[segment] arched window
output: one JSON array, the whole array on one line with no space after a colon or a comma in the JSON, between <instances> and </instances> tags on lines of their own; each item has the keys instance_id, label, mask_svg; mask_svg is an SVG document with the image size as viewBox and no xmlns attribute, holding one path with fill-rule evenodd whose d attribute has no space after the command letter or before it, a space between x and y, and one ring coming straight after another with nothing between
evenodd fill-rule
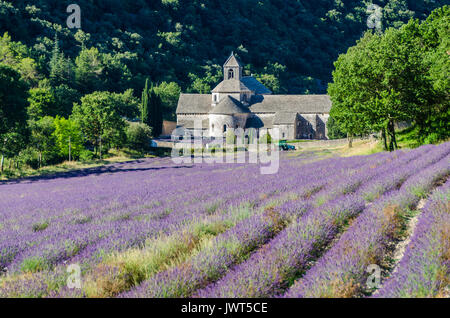
<instances>
[{"instance_id":1,"label":"arched window","mask_svg":"<svg viewBox=\"0 0 450 318\"><path fill-rule=\"evenodd\" d=\"M234 77L234 73L233 69L230 69L228 72L228 79L233 79Z\"/></svg>"},{"instance_id":2,"label":"arched window","mask_svg":"<svg viewBox=\"0 0 450 318\"><path fill-rule=\"evenodd\" d=\"M223 132L226 132L227 128L227 127L225 124L223 127Z\"/></svg>"}]
</instances>

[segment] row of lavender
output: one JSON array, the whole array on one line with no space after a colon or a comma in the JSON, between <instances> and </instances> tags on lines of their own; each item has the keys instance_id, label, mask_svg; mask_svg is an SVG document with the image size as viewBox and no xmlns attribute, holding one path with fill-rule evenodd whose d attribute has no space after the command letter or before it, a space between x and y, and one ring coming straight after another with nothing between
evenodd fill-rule
<instances>
[{"instance_id":1,"label":"row of lavender","mask_svg":"<svg viewBox=\"0 0 450 318\"><path fill-rule=\"evenodd\" d=\"M384 284L382 288L375 296L378 297L449 297L449 290L445 290L450 287L450 180L443 185L435 190L423 209L418 221L417 226L403 256L394 273Z\"/></svg>"},{"instance_id":2,"label":"row of lavender","mask_svg":"<svg viewBox=\"0 0 450 318\"><path fill-rule=\"evenodd\" d=\"M335 245L299 280L286 292L285 297L347 297L360 296L374 291L375 286L367 286L368 271L369 265L381 265L387 254L390 242L395 241L406 221L405 217L410 210L415 208L419 200L430 192L437 181L447 177L450 173L450 144L444 144L438 149L445 157L406 181L399 190L393 190L365 210L343 235ZM415 166L420 171L425 167ZM431 156L428 152L425 161Z\"/></svg>"},{"instance_id":3,"label":"row of lavender","mask_svg":"<svg viewBox=\"0 0 450 318\"><path fill-rule=\"evenodd\" d=\"M13 185L15 196L19 195L25 198L13 206L11 202L2 215L3 228L0 232L2 239L0 250L4 266L9 266L9 272L20 271L41 271L69 261L86 261L98 252L105 253L116 250L122 250L143 242L150 237L162 232L166 233L173 232L189 223L189 219L210 217L211 213L220 215L224 212L208 211L207 206L217 202L216 194L226 191L228 199L220 198L220 204L232 204L238 202L259 201L260 195L280 191L288 191L292 188L298 188L294 180L302 184L302 194L307 194L313 189L319 189L326 184L321 178L331 175L340 170L343 172L333 177L342 177L359 169L367 163L373 165L388 155L379 155L363 160L348 159L344 160L324 160L316 164L301 166L305 171L298 169L301 160L286 161L285 169L276 176L262 177L254 171L256 167L237 165L225 168L206 166L190 168L183 168L188 175L196 181L195 185L183 182L178 186L179 181L186 181L185 176L179 175L175 179L172 174L164 173L171 168L155 170L154 165L146 163L134 167L134 171L124 173L120 171L94 178L81 177L69 182L63 179L52 182L45 181L36 183ZM151 189L155 189L155 182L161 190L158 197L165 193L165 202L133 211L137 206L150 203L143 198L154 199L156 191L146 191L145 169L149 169L146 177L150 179ZM172 211L166 215L143 219L142 214L154 216L155 212L162 204L166 210L169 205ZM77 201L83 213L74 220L73 214L66 206L71 207L72 200ZM55 280L50 271L47 276L37 275L39 285L53 284ZM36 231L30 230L40 218L45 218L45 222L50 222L48 228ZM122 200L120 205L112 207L106 199L116 196ZM104 198L108 206L102 209L98 197ZM37 209L29 211L33 207L46 206L46 211ZM5 204L8 200L7 191L5 196L0 197ZM98 196L95 191L96 186L102 190ZM74 190L73 183L83 186ZM209 203L207 193L214 198ZM192 198L202 201L197 205ZM59 195L56 198L50 195L55 192ZM168 192L172 187L176 189L173 193ZM92 194L85 193L89 187ZM27 283L19 289L27 288ZM36 196L36 190L41 194ZM131 194L132 199L126 199ZM242 173L243 166L246 173ZM238 178L239 183L234 182Z\"/></svg>"},{"instance_id":4,"label":"row of lavender","mask_svg":"<svg viewBox=\"0 0 450 318\"><path fill-rule=\"evenodd\" d=\"M256 253L246 262L238 266L219 281L198 292L196 296L205 297L267 297L282 293L285 288L290 285L295 277L301 276L303 272L307 270L310 263L319 256L321 249L327 245L345 225L351 219L358 215L364 208L364 197L374 197L374 193L381 194L400 184L410 175L443 156L447 151L439 150L435 153L430 155L426 160L416 159L419 154L423 155L429 149L422 149L411 153L400 161L380 167L378 172L373 175L373 179L366 176L369 180L360 189L358 195L344 195L324 206L319 207L302 217L298 222L287 228L264 248ZM353 181L348 180L346 189L357 189L357 181L361 176L355 176ZM400 168L404 172L400 174L389 175L385 174ZM381 191L379 185L384 185ZM413 158L412 163L407 162ZM405 165L406 169L401 168ZM416 169L412 169L415 165Z\"/></svg>"},{"instance_id":5,"label":"row of lavender","mask_svg":"<svg viewBox=\"0 0 450 318\"><path fill-rule=\"evenodd\" d=\"M350 176L316 194L310 201L317 208L312 211L306 208L306 218L302 217L303 213L294 213L295 220L268 245L255 254L247 261L230 272L222 281L226 281L223 285L232 285L226 295L232 297L256 297L267 296L267 291L263 290L264 284L264 279L279 283L281 278L277 273L282 273L289 261L296 262L304 254L306 259L310 256L295 243L303 237L301 231L296 231L299 227L304 229L306 236L312 236L311 252L315 246L326 243L345 219L362 211L364 204L361 200L356 200L347 194L353 192L361 185L367 183L374 177L399 167L425 153L426 149L421 149L402 156L396 160L392 157L388 158L377 165L368 166L365 170ZM136 289L122 296L131 297L188 297L197 289L217 280L237 263L233 257L233 251L228 249L219 249L221 243L217 243L214 254L208 251L184 264L159 273L149 279ZM284 214L295 209L295 203L289 203L280 208L280 213ZM200 293L199 296L224 296L224 294ZM338 199L323 207L323 203L337 198ZM253 274L257 275L261 280L248 278ZM263 264L267 264L270 268L264 272ZM225 233L224 240L228 238L229 233ZM240 238L244 243L246 238ZM230 275L234 279L227 279ZM223 290L219 287L215 290ZM238 292L245 289L243 293Z\"/></svg>"},{"instance_id":6,"label":"row of lavender","mask_svg":"<svg viewBox=\"0 0 450 318\"><path fill-rule=\"evenodd\" d=\"M283 228L295 214L301 214L302 207L287 213L268 213L263 209L253 209L254 218L245 218L234 227L211 241L209 245L197 251L198 255L186 263L172 269L176 273L178 268L188 267L187 272L182 270L183 276L191 280L186 281L172 280L168 278L163 291L170 287L172 283L181 288L174 288L175 293L184 288L195 290L199 284L206 282L212 277L216 276L228 266L240 261L247 253L264 243ZM286 199L302 199L325 187L327 183L332 184L339 180L359 171L363 171L368 167L381 165L393 155L379 155L369 159L356 161L353 159L340 162L340 160L326 161L305 171L294 170L289 174L295 177L293 181L285 179L280 182L288 182L288 186L283 183L278 185L281 195L272 199L269 207L277 206L286 200L285 195L286 191L296 194ZM143 279L158 273L160 269L148 270L148 264L143 260L138 264L134 264L132 272L123 269L105 274L104 265L98 273L91 273L91 279L100 279L103 290L105 280L109 282L108 285L116 285L116 292L109 291L105 294L110 296L121 290L127 290L130 284L120 283L121 277L136 277L136 270L142 274L133 284L139 283ZM59 296L80 296L80 293L75 293L63 289ZM87 289L87 294L81 291L83 295L88 296L93 294L97 296L105 296L104 291L99 294L92 291L92 287ZM222 262L215 262L216 257L219 253ZM137 252L142 255L146 252L146 248ZM253 231L243 230L249 228L253 229ZM191 231L191 225L186 231ZM98 291L98 285L94 288ZM144 268L144 273L140 270ZM328 168L323 169L324 165ZM298 204L302 204L301 200Z\"/></svg>"},{"instance_id":7,"label":"row of lavender","mask_svg":"<svg viewBox=\"0 0 450 318\"><path fill-rule=\"evenodd\" d=\"M204 296L259 297L280 294L308 269L310 263L320 256L324 247L356 217L363 211L367 202L375 201L373 206L377 206L387 198L377 199L386 192L397 188L412 176L448 155L450 148L448 144L437 147L423 147L413 151L344 159L326 159L309 165L301 159L283 160L278 176L260 176L252 165L174 167L165 162L126 166L120 171L94 178L80 177L75 181L84 187L74 195L72 183L61 180L38 183L39 187L63 197L53 200L69 204L67 211L35 195L36 183L27 188L24 184L14 185L20 192L14 192L11 197L25 197L27 202L14 207L10 198L0 195L0 201L9 204L5 214L0 214L0 236L10 240L0 243L0 258L9 268L10 273L28 272L31 267L35 273L16 279L0 279L0 297L21 296L90 296L82 291L57 290L65 283L64 262L78 262L86 264L85 271L96 273L95 264L102 264L109 254L136 248L138 253L148 250L147 242L158 243L161 237L178 238L178 233L192 232L195 225L216 224L224 225L207 244L191 250L185 261L166 270L162 267L153 269L131 284L145 283L122 296L174 297L179 296ZM429 170L432 177L429 181L407 188L416 198L429 191L433 181L447 173L445 169ZM21 228L28 232L26 238L32 240L21 250L13 250L15 238L20 239ZM81 200L82 212L74 221L69 196ZM39 206L52 206L52 211L26 212L34 202ZM50 226L41 230L32 229L43 215ZM155 200L155 195L166 193L165 199ZM36 261L44 260L49 267L41 267ZM108 284L115 279L113 271L107 278ZM124 291L132 285L126 284L116 292ZM97 197L91 187L101 189ZM120 202L114 202L110 196L120 198ZM242 204L251 208L239 210ZM195 179L195 185L185 181ZM76 239L76 244L67 246ZM90 187L92 194L85 191Z\"/></svg>"}]
</instances>

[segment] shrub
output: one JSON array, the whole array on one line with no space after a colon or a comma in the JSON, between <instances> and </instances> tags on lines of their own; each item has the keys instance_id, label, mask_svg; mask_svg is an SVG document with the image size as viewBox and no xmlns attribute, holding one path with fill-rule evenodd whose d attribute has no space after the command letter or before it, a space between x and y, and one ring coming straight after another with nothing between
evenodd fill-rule
<instances>
[{"instance_id":1,"label":"shrub","mask_svg":"<svg viewBox=\"0 0 450 318\"><path fill-rule=\"evenodd\" d=\"M129 124L126 130L127 146L131 149L141 151L147 151L150 147L150 142L152 135L152 129L148 125L141 123L129 123Z\"/></svg>"},{"instance_id":2,"label":"shrub","mask_svg":"<svg viewBox=\"0 0 450 318\"><path fill-rule=\"evenodd\" d=\"M35 149L33 147L29 147L25 149L20 153L18 158L20 162L32 168L33 169L38 169L39 167L39 152Z\"/></svg>"},{"instance_id":3,"label":"shrub","mask_svg":"<svg viewBox=\"0 0 450 318\"><path fill-rule=\"evenodd\" d=\"M94 156L94 153L92 151L88 150L82 150L79 155L80 162L81 161L89 161L93 160Z\"/></svg>"}]
</instances>

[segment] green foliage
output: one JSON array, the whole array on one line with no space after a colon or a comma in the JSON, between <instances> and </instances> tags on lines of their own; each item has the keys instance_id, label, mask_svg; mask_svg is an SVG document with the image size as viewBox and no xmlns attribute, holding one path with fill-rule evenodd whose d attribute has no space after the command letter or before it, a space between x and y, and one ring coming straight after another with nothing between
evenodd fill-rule
<instances>
[{"instance_id":1,"label":"green foliage","mask_svg":"<svg viewBox=\"0 0 450 318\"><path fill-rule=\"evenodd\" d=\"M35 148L31 147L26 147L28 148L23 149L18 156L18 161L32 168L33 169L38 169L40 166L39 157L39 153Z\"/></svg>"},{"instance_id":2,"label":"green foliage","mask_svg":"<svg viewBox=\"0 0 450 318\"><path fill-rule=\"evenodd\" d=\"M126 131L127 139L127 146L131 149L136 150L142 152L149 150L152 133L151 128L145 124L141 123L129 123Z\"/></svg>"},{"instance_id":3,"label":"green foliage","mask_svg":"<svg viewBox=\"0 0 450 318\"><path fill-rule=\"evenodd\" d=\"M145 85L142 93L141 102L141 107L140 105L141 110L141 114L140 119L141 119L141 123L148 124L149 124L149 115L150 117L149 110L149 79L146 79Z\"/></svg>"},{"instance_id":4,"label":"green foliage","mask_svg":"<svg viewBox=\"0 0 450 318\"><path fill-rule=\"evenodd\" d=\"M20 78L20 74L9 66L0 64L0 137L14 128L25 124L26 119L27 93L27 88L25 83Z\"/></svg>"},{"instance_id":5,"label":"green foliage","mask_svg":"<svg viewBox=\"0 0 450 318\"><path fill-rule=\"evenodd\" d=\"M81 104L75 104L73 110L72 119L78 122L83 133L89 142L97 149L101 146L107 149L107 145L114 146L118 146L124 141L125 133L125 121L120 115L120 111L118 106L116 103L117 95L109 92L94 92L96 93L88 94L81 98Z\"/></svg>"},{"instance_id":6,"label":"green foliage","mask_svg":"<svg viewBox=\"0 0 450 318\"><path fill-rule=\"evenodd\" d=\"M19 42L12 41L11 36L7 32L2 36L0 36L0 63L10 66L19 72L21 76L21 79L30 84L36 84L40 77L37 70L38 66L35 60L31 56L31 52L26 46Z\"/></svg>"},{"instance_id":7,"label":"green foliage","mask_svg":"<svg viewBox=\"0 0 450 318\"><path fill-rule=\"evenodd\" d=\"M0 29L9 32L0 37L0 151L8 156L16 156L27 144L30 127L26 125L28 107L31 127L46 116L70 118L75 103L75 118L87 140L97 149L101 137L103 148L118 147L126 142L124 118L144 117L133 92L141 92L147 77L160 85L146 85L147 103L145 123L150 124L156 137L160 132L162 119L173 120L180 91L208 93L223 77L221 64L233 49L246 64L245 75L253 74L276 94L325 93L325 83L331 79L332 62L367 30L367 1L325 0L319 4L306 1L288 0L281 7L278 0L239 0L225 1L213 0L205 4L190 0L138 1L134 3L112 0L102 4L88 0L79 0L83 15L83 29L75 32L66 28L65 3L46 0L30 1L0 1ZM393 120L414 116L417 138L424 142L448 138L448 91L449 83L448 68L448 7L434 11L425 23L411 22L399 32L387 28L404 26L411 17L425 19L433 9L443 5L446 1L377 0L377 4L383 8L383 27L386 32L383 36L364 36L357 48L348 52L353 58L342 58L339 67L341 78L354 72L362 81L350 79L330 88L337 103L332 111L340 130L354 134L380 129L391 134ZM83 101L93 107L82 108L82 95L89 96ZM371 89L377 90L378 97L370 97ZM346 96L345 91L356 90L352 97Z\"/></svg>"},{"instance_id":8,"label":"green foliage","mask_svg":"<svg viewBox=\"0 0 450 318\"><path fill-rule=\"evenodd\" d=\"M181 87L175 82L163 82L154 88L155 92L161 99L163 110L163 118L167 120L176 121L175 113L181 91Z\"/></svg>"},{"instance_id":9,"label":"green foliage","mask_svg":"<svg viewBox=\"0 0 450 318\"><path fill-rule=\"evenodd\" d=\"M412 20L398 29L389 28L384 34L377 35L367 32L361 40L345 54L340 56L335 65L336 69L333 73L333 80L328 89L333 105L330 115L335 119L340 129L352 135L381 130L385 147L391 150L397 148L396 135L394 127L395 122L404 121L413 121L421 128L421 139L425 141L427 134L436 133L432 139L445 139L448 134L448 95L448 86L447 94L439 90L440 84L433 84L433 63L427 57L437 54L426 50L423 45L427 38L421 32L424 27L429 28L429 23L420 23L416 20ZM444 33L448 28L449 7L444 7L442 17L447 23L437 24L436 32ZM450 63L448 55L439 69L445 69Z\"/></svg>"},{"instance_id":10,"label":"green foliage","mask_svg":"<svg viewBox=\"0 0 450 318\"><path fill-rule=\"evenodd\" d=\"M329 117L328 121L327 122L328 135L329 139L339 139L344 138L346 137L346 133L342 132L333 117Z\"/></svg>"},{"instance_id":11,"label":"green foliage","mask_svg":"<svg viewBox=\"0 0 450 318\"><path fill-rule=\"evenodd\" d=\"M80 155L84 148L83 145L83 136L79 124L75 121L70 119L66 119L62 117L56 116L54 123L55 129L53 133L55 140L58 152L61 157L67 160L69 157L69 141L70 145L71 158L79 158Z\"/></svg>"},{"instance_id":12,"label":"green foliage","mask_svg":"<svg viewBox=\"0 0 450 318\"><path fill-rule=\"evenodd\" d=\"M29 119L34 120L38 120L45 116L55 116L56 108L56 100L53 92L51 88L32 88L29 92L29 96L28 100L29 104L27 111Z\"/></svg>"},{"instance_id":13,"label":"green foliage","mask_svg":"<svg viewBox=\"0 0 450 318\"><path fill-rule=\"evenodd\" d=\"M56 109L56 114L66 118L70 116L72 112L73 104L79 102L81 97L80 93L76 89L72 88L65 84L60 85L53 88L53 94L55 99Z\"/></svg>"},{"instance_id":14,"label":"green foliage","mask_svg":"<svg viewBox=\"0 0 450 318\"><path fill-rule=\"evenodd\" d=\"M38 164L40 168L42 165L58 163L60 159L54 133L55 133L55 125L54 118L49 116L45 116L37 120L30 120L29 125L31 133L30 145L36 149L38 153Z\"/></svg>"},{"instance_id":15,"label":"green foliage","mask_svg":"<svg viewBox=\"0 0 450 318\"><path fill-rule=\"evenodd\" d=\"M151 128L154 136L160 136L162 131L163 117L163 106L162 101L160 97L154 88L153 87L150 91L149 100L149 120L148 124Z\"/></svg>"},{"instance_id":16,"label":"green foliage","mask_svg":"<svg viewBox=\"0 0 450 318\"><path fill-rule=\"evenodd\" d=\"M80 152L79 159L80 161L85 162L90 161L94 159L95 155L92 151L85 149L84 149Z\"/></svg>"},{"instance_id":17,"label":"green foliage","mask_svg":"<svg viewBox=\"0 0 450 318\"><path fill-rule=\"evenodd\" d=\"M89 49L83 49L77 57L75 61L75 76L77 84L82 92L88 92L94 90L101 90L103 87L101 79L103 74L104 68L102 61L102 57L98 49L93 47Z\"/></svg>"}]
</instances>

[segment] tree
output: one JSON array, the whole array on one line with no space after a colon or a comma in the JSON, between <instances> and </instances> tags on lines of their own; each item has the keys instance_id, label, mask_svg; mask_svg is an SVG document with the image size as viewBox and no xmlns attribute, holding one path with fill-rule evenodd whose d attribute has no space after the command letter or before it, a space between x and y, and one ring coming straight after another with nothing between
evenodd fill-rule
<instances>
[{"instance_id":1,"label":"tree","mask_svg":"<svg viewBox=\"0 0 450 318\"><path fill-rule=\"evenodd\" d=\"M163 118L167 120L172 120L172 121L176 120L176 114L175 114L178 101L181 91L181 87L175 82L164 82L153 88L157 94L161 99L163 110Z\"/></svg>"},{"instance_id":2,"label":"tree","mask_svg":"<svg viewBox=\"0 0 450 318\"><path fill-rule=\"evenodd\" d=\"M433 86L434 98L426 106L420 110L416 119L417 131L417 139L421 142L429 143L448 139L450 136L450 97L449 93L450 83L450 56L448 48L450 47L450 38L447 33L450 28L450 6L445 6L432 12L426 21L420 25L420 34L423 40L425 52L423 61L429 70L429 78Z\"/></svg>"},{"instance_id":3,"label":"tree","mask_svg":"<svg viewBox=\"0 0 450 318\"><path fill-rule=\"evenodd\" d=\"M75 63L75 74L76 82L82 92L90 92L102 89L103 85L101 78L104 70L104 66L102 60L102 56L97 48L93 47L89 49L84 48L76 58Z\"/></svg>"},{"instance_id":4,"label":"tree","mask_svg":"<svg viewBox=\"0 0 450 318\"><path fill-rule=\"evenodd\" d=\"M431 84L427 76L428 71L426 66L423 62L424 57L419 32L419 23L416 19L398 29L389 28L383 35L373 35L368 31L355 47L350 48L346 54L340 56L335 65L336 69L333 73L333 82L328 86L333 105L330 115L335 118L341 128L351 135L358 133L363 133L369 130L381 130L385 148L391 151L399 147L396 141L395 122L417 119L422 109L426 109L434 95Z\"/></svg>"},{"instance_id":5,"label":"tree","mask_svg":"<svg viewBox=\"0 0 450 318\"><path fill-rule=\"evenodd\" d=\"M149 124L149 80L147 77L145 84L142 94L141 101L141 116L140 114L141 123L145 124Z\"/></svg>"},{"instance_id":6,"label":"tree","mask_svg":"<svg viewBox=\"0 0 450 318\"><path fill-rule=\"evenodd\" d=\"M160 97L153 88L150 90L149 101L149 125L152 129L153 135L156 136L160 136L162 132L163 117L162 110L162 102Z\"/></svg>"},{"instance_id":7,"label":"tree","mask_svg":"<svg viewBox=\"0 0 450 318\"><path fill-rule=\"evenodd\" d=\"M116 106L118 112L120 116L130 119L138 118L139 114L139 101L134 95L133 89L129 89L122 93L111 93L110 95L114 102Z\"/></svg>"},{"instance_id":8,"label":"tree","mask_svg":"<svg viewBox=\"0 0 450 318\"><path fill-rule=\"evenodd\" d=\"M365 105L370 104L370 96L366 87L372 83L369 83L371 70L372 65L368 53L373 46L376 46L379 40L377 36L367 32L364 37L358 42L356 46L349 48L346 54L341 55L335 63L335 70L333 73L333 82L329 84L328 93L332 101L332 107L330 113L330 117L332 117L341 131L347 134L349 138L349 146L352 147L352 137L357 134L361 134L369 130L369 126L368 119L364 112Z\"/></svg>"},{"instance_id":9,"label":"tree","mask_svg":"<svg viewBox=\"0 0 450 318\"><path fill-rule=\"evenodd\" d=\"M346 134L342 131L340 129L338 125L333 117L329 117L328 121L327 122L328 138L331 139L336 139L345 138L346 136Z\"/></svg>"},{"instance_id":10,"label":"tree","mask_svg":"<svg viewBox=\"0 0 450 318\"><path fill-rule=\"evenodd\" d=\"M54 124L55 128L53 135L55 139L58 152L60 156L66 159L78 158L84 148L83 145L83 137L80 126L76 121L70 119L66 119L63 117L57 116L54 120Z\"/></svg>"},{"instance_id":11,"label":"tree","mask_svg":"<svg viewBox=\"0 0 450 318\"><path fill-rule=\"evenodd\" d=\"M55 97L51 88L46 87L44 88L32 88L29 92L29 96L28 100L29 104L27 111L29 119L36 121L40 119L45 116L56 116L56 101Z\"/></svg>"},{"instance_id":12,"label":"tree","mask_svg":"<svg viewBox=\"0 0 450 318\"><path fill-rule=\"evenodd\" d=\"M60 85L66 85L72 83L74 79L74 66L72 62L69 58L66 59L63 52L62 53L59 47L57 32L54 40L54 45L51 58L49 62L49 78L51 83L54 88Z\"/></svg>"},{"instance_id":13,"label":"tree","mask_svg":"<svg viewBox=\"0 0 450 318\"><path fill-rule=\"evenodd\" d=\"M120 115L115 99L112 93L106 92L96 92L81 97L81 104L75 104L73 109L72 118L78 122L83 133L91 144L94 145L96 153L100 152L100 158L102 155L102 148L106 145L111 145L118 146L119 143L125 139L125 121Z\"/></svg>"},{"instance_id":14,"label":"tree","mask_svg":"<svg viewBox=\"0 0 450 318\"><path fill-rule=\"evenodd\" d=\"M66 84L62 84L53 88L53 93L55 100L56 108L56 114L62 117L68 118L72 112L73 104L79 102L81 97L80 93L75 89L70 87Z\"/></svg>"},{"instance_id":15,"label":"tree","mask_svg":"<svg viewBox=\"0 0 450 318\"><path fill-rule=\"evenodd\" d=\"M12 41L11 37L7 32L2 36L0 36L0 63L10 66L16 70L21 74L21 79L30 84L36 84L41 77L37 70L38 66L36 62L30 55L30 50L26 46L19 42Z\"/></svg>"},{"instance_id":16,"label":"tree","mask_svg":"<svg viewBox=\"0 0 450 318\"><path fill-rule=\"evenodd\" d=\"M45 116L35 121L30 121L29 125L31 132L31 145L37 150L39 154L38 163L38 169L45 163L55 163L58 159L58 152L56 146L54 134L55 130L54 118L49 116Z\"/></svg>"},{"instance_id":17,"label":"tree","mask_svg":"<svg viewBox=\"0 0 450 318\"><path fill-rule=\"evenodd\" d=\"M27 86L20 77L19 73L10 67L2 64L0 64L0 144L1 166L0 170L3 171L4 154L8 151L8 145L10 142L13 132L17 133L24 130L23 129L26 125L27 116L26 111L28 93L27 92Z\"/></svg>"},{"instance_id":18,"label":"tree","mask_svg":"<svg viewBox=\"0 0 450 318\"><path fill-rule=\"evenodd\" d=\"M150 141L152 134L151 128L147 125L142 123L135 123L129 122L126 132L127 138L127 146L132 149L139 151L147 151L150 147Z\"/></svg>"}]
</instances>

